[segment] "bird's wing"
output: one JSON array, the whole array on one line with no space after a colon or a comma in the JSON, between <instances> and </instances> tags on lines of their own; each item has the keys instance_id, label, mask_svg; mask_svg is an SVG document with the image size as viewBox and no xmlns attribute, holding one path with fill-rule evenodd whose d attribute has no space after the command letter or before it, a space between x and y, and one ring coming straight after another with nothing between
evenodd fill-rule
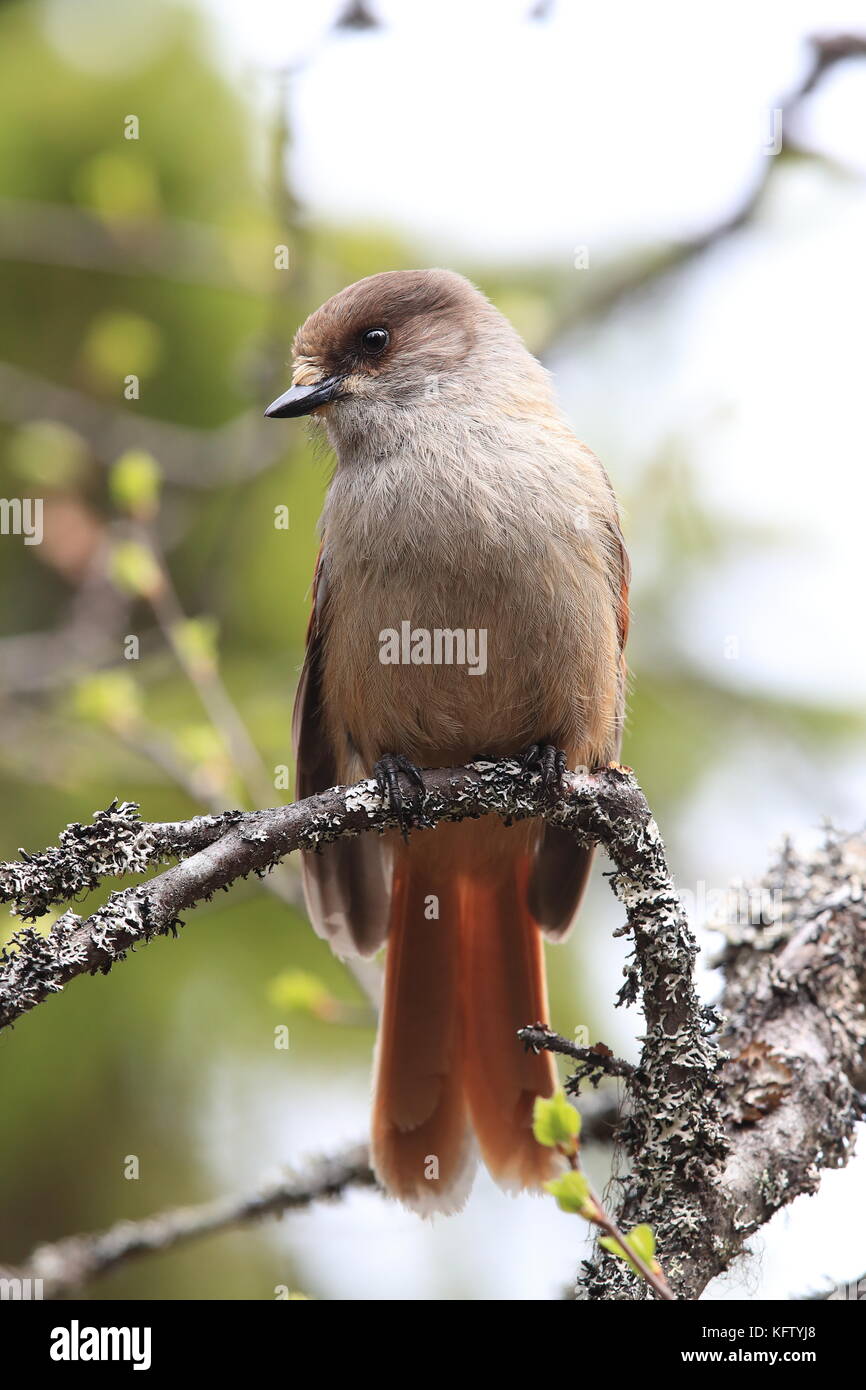
<instances>
[{"instance_id":1,"label":"bird's wing","mask_svg":"<svg viewBox=\"0 0 866 1390\"><path fill-rule=\"evenodd\" d=\"M545 824L541 834L529 886L529 902L533 915L547 938L560 941L569 931L579 907L590 874L594 849L577 847L571 834L556 825ZM629 628L629 589L631 574L630 563L618 522L615 517L608 523L606 536L611 584L619 642L619 677L615 742L610 752L611 758L619 756L625 707L626 671L624 650Z\"/></svg>"},{"instance_id":2,"label":"bird's wing","mask_svg":"<svg viewBox=\"0 0 866 1390\"><path fill-rule=\"evenodd\" d=\"M304 889L310 919L318 935L328 940L337 955L373 955L383 943L387 932L391 887L390 851L379 836L368 835L341 839L322 847L320 851L301 854ZM322 651L328 596L326 555L323 544L317 563L313 591L313 607L308 629L305 658L296 695L292 721L292 733L296 762L296 797L300 800L338 784L340 777L337 755L327 731L322 704Z\"/></svg>"}]
</instances>

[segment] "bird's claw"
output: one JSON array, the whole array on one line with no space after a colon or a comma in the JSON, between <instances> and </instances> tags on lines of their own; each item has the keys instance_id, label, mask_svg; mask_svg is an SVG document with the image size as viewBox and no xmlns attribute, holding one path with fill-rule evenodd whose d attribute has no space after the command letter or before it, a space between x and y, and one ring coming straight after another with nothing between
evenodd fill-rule
<instances>
[{"instance_id":1,"label":"bird's claw","mask_svg":"<svg viewBox=\"0 0 866 1390\"><path fill-rule=\"evenodd\" d=\"M373 774L383 799L387 800L391 810L398 818L403 839L408 843L408 831L414 822L415 817L422 809L426 790L422 774L418 767L403 755L387 753L374 764ZM407 807L398 775L402 772L412 787L412 805Z\"/></svg>"},{"instance_id":2,"label":"bird's claw","mask_svg":"<svg viewBox=\"0 0 866 1390\"><path fill-rule=\"evenodd\" d=\"M534 743L521 755L520 762L525 771L535 770L540 773L542 784L549 796L553 798L559 796L564 790L564 778L568 770L566 753L551 743Z\"/></svg>"}]
</instances>

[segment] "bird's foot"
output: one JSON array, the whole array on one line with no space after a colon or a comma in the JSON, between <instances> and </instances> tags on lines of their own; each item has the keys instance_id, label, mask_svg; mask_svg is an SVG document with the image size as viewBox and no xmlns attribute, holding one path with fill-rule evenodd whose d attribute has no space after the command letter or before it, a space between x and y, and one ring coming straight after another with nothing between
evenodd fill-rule
<instances>
[{"instance_id":1,"label":"bird's foot","mask_svg":"<svg viewBox=\"0 0 866 1390\"><path fill-rule=\"evenodd\" d=\"M525 771L537 771L541 774L542 785L550 798L555 799L563 793L565 776L568 770L566 753L552 743L533 743L524 751L519 760Z\"/></svg>"},{"instance_id":2,"label":"bird's foot","mask_svg":"<svg viewBox=\"0 0 866 1390\"><path fill-rule=\"evenodd\" d=\"M423 807L425 792L424 781L420 769L407 758L399 754L386 753L374 764L373 773L383 799L387 799L391 810L398 818L403 839L408 843L408 831L415 817L420 814ZM412 789L411 805L406 805L399 777L401 771L407 779Z\"/></svg>"}]
</instances>

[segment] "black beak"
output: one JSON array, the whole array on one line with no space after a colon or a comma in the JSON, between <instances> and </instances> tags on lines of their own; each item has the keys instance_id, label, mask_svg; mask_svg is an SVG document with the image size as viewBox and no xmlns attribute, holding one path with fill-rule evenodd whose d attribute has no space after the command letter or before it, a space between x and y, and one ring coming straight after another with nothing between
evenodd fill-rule
<instances>
[{"instance_id":1,"label":"black beak","mask_svg":"<svg viewBox=\"0 0 866 1390\"><path fill-rule=\"evenodd\" d=\"M293 386L270 405L263 414L270 418L293 418L308 414L317 407L339 398L339 391L342 384L342 377L330 377L313 385Z\"/></svg>"}]
</instances>

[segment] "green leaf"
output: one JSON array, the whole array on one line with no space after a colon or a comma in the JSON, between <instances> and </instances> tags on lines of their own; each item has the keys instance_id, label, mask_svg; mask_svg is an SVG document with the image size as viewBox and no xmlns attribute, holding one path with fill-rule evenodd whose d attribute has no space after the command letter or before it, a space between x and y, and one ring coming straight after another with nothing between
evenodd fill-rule
<instances>
[{"instance_id":1,"label":"green leaf","mask_svg":"<svg viewBox=\"0 0 866 1390\"><path fill-rule=\"evenodd\" d=\"M551 1098L547 1099L540 1097L536 1098L533 1113L533 1133L537 1142L547 1147L563 1147L569 1152L574 1152L576 1148L576 1139L580 1132L581 1120L580 1114L568 1101L562 1090L557 1090Z\"/></svg>"},{"instance_id":2,"label":"green leaf","mask_svg":"<svg viewBox=\"0 0 866 1390\"><path fill-rule=\"evenodd\" d=\"M172 741L179 754L195 764L223 764L229 762L225 741L220 731L210 724L204 723L191 723L179 726L173 734Z\"/></svg>"},{"instance_id":3,"label":"green leaf","mask_svg":"<svg viewBox=\"0 0 866 1390\"><path fill-rule=\"evenodd\" d=\"M272 980L268 988L268 998L272 1004L289 1010L302 1012L327 1021L333 1019L339 1006L322 981L314 975L298 970L284 972Z\"/></svg>"},{"instance_id":4,"label":"green leaf","mask_svg":"<svg viewBox=\"0 0 866 1390\"><path fill-rule=\"evenodd\" d=\"M636 1274L642 1273L629 1254L637 1255L650 1269L655 1269L655 1237L652 1228L646 1224L640 1224L624 1237L625 1247L612 1237L600 1237L599 1244L618 1258L625 1260Z\"/></svg>"},{"instance_id":5,"label":"green leaf","mask_svg":"<svg viewBox=\"0 0 866 1390\"><path fill-rule=\"evenodd\" d=\"M651 1265L655 1256L655 1237L652 1227L647 1224L641 1224L632 1229L627 1238L629 1245L635 1252L647 1265Z\"/></svg>"},{"instance_id":6,"label":"green leaf","mask_svg":"<svg viewBox=\"0 0 866 1390\"><path fill-rule=\"evenodd\" d=\"M137 597L152 597L158 594L163 584L162 576L157 562L149 549L138 542L130 541L116 546L110 557L110 575L113 582L120 589Z\"/></svg>"},{"instance_id":7,"label":"green leaf","mask_svg":"<svg viewBox=\"0 0 866 1390\"><path fill-rule=\"evenodd\" d=\"M586 1216L590 1220L594 1218L597 1208L590 1195L589 1181L583 1173L572 1169L560 1177L544 1184L545 1189L554 1196L560 1209L570 1214L578 1214Z\"/></svg>"},{"instance_id":8,"label":"green leaf","mask_svg":"<svg viewBox=\"0 0 866 1390\"><path fill-rule=\"evenodd\" d=\"M103 390L114 390L119 392L130 375L145 378L152 374L158 364L162 350L160 330L151 321L138 315L124 312L99 313L91 323L83 339L81 351L88 374L94 385Z\"/></svg>"},{"instance_id":9,"label":"green leaf","mask_svg":"<svg viewBox=\"0 0 866 1390\"><path fill-rule=\"evenodd\" d=\"M161 203L157 174L138 153L117 153L110 151L97 154L78 170L75 182L76 199L107 221L122 220L136 221L152 217L158 213Z\"/></svg>"},{"instance_id":10,"label":"green leaf","mask_svg":"<svg viewBox=\"0 0 866 1390\"><path fill-rule=\"evenodd\" d=\"M131 676L121 671L106 671L89 676L79 681L74 694L74 705L76 713L85 720L116 731L128 731L140 720L142 711L139 688Z\"/></svg>"},{"instance_id":11,"label":"green leaf","mask_svg":"<svg viewBox=\"0 0 866 1390\"><path fill-rule=\"evenodd\" d=\"M197 675L210 675L217 667L217 624L212 618L184 619L173 625L171 631L171 637L181 661Z\"/></svg>"},{"instance_id":12,"label":"green leaf","mask_svg":"<svg viewBox=\"0 0 866 1390\"><path fill-rule=\"evenodd\" d=\"M73 430L55 421L47 420L34 420L21 427L11 438L7 451L9 466L17 476L36 486L71 491L83 487L89 467L89 451L85 440Z\"/></svg>"},{"instance_id":13,"label":"green leaf","mask_svg":"<svg viewBox=\"0 0 866 1390\"><path fill-rule=\"evenodd\" d=\"M161 479L161 471L158 463L152 455L142 450L131 450L118 457L109 474L109 488L112 499L119 509L140 520L149 520L155 515L158 508Z\"/></svg>"}]
</instances>

